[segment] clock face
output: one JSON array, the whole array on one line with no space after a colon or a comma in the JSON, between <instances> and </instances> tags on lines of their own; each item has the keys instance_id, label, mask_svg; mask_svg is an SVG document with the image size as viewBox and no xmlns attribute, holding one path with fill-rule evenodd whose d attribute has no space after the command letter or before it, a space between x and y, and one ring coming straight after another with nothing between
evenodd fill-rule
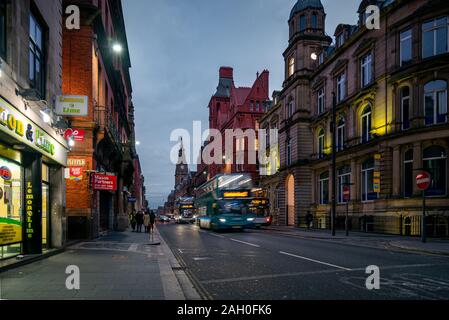
<instances>
[{"instance_id":1,"label":"clock face","mask_svg":"<svg viewBox=\"0 0 449 320\"><path fill-rule=\"evenodd\" d=\"M181 169L183 170L184 169L184 165L181 165Z\"/></svg>"}]
</instances>

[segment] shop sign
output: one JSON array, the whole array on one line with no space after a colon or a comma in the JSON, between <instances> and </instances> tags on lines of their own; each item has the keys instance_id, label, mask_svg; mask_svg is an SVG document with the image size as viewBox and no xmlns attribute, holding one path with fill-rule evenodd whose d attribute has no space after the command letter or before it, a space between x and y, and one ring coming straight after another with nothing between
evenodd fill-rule
<instances>
[{"instance_id":1,"label":"shop sign","mask_svg":"<svg viewBox=\"0 0 449 320\"><path fill-rule=\"evenodd\" d=\"M74 181L81 181L83 177L83 167L70 167L68 168L69 172L69 176L68 179Z\"/></svg>"},{"instance_id":2,"label":"shop sign","mask_svg":"<svg viewBox=\"0 0 449 320\"><path fill-rule=\"evenodd\" d=\"M23 143L57 162L62 165L66 166L67 154L67 148L62 144L52 137L43 129L11 105L4 100L0 98L0 131L5 133L13 137Z\"/></svg>"},{"instance_id":3,"label":"shop sign","mask_svg":"<svg viewBox=\"0 0 449 320\"><path fill-rule=\"evenodd\" d=\"M12 175L11 171L8 167L4 166L2 167L0 167L0 176L3 180L8 181L10 181L12 179Z\"/></svg>"},{"instance_id":4,"label":"shop sign","mask_svg":"<svg viewBox=\"0 0 449 320\"><path fill-rule=\"evenodd\" d=\"M22 241L22 226L20 222L20 221L15 220L6 218L0 218L0 246L5 245L16 243L18 243Z\"/></svg>"},{"instance_id":5,"label":"shop sign","mask_svg":"<svg viewBox=\"0 0 449 320\"><path fill-rule=\"evenodd\" d=\"M72 116L83 117L88 116L88 96L66 95L64 96L58 96L56 100L55 113L61 116Z\"/></svg>"},{"instance_id":6,"label":"shop sign","mask_svg":"<svg viewBox=\"0 0 449 320\"><path fill-rule=\"evenodd\" d=\"M112 175L94 173L92 177L92 186L94 190L107 191L116 191L117 189L117 177Z\"/></svg>"},{"instance_id":7,"label":"shop sign","mask_svg":"<svg viewBox=\"0 0 449 320\"><path fill-rule=\"evenodd\" d=\"M134 197L129 197L128 200L129 203L136 203L137 201L138 200Z\"/></svg>"},{"instance_id":8,"label":"shop sign","mask_svg":"<svg viewBox=\"0 0 449 320\"><path fill-rule=\"evenodd\" d=\"M68 128L64 133L64 137L67 141L70 137L73 137L74 141L77 142L84 142L85 138L85 130L79 129L74 129Z\"/></svg>"},{"instance_id":9,"label":"shop sign","mask_svg":"<svg viewBox=\"0 0 449 320\"><path fill-rule=\"evenodd\" d=\"M33 186L31 182L27 182L26 193L26 228L25 232L27 239L32 239L34 234L33 223L33 207L34 199L33 190Z\"/></svg>"}]
</instances>

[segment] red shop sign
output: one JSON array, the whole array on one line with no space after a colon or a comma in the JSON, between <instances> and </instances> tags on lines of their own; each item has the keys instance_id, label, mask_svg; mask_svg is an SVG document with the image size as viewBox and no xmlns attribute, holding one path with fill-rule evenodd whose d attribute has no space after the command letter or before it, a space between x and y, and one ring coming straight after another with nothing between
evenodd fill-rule
<instances>
[{"instance_id":1,"label":"red shop sign","mask_svg":"<svg viewBox=\"0 0 449 320\"><path fill-rule=\"evenodd\" d=\"M83 167L70 167L69 170L69 179L75 181L81 181L83 177Z\"/></svg>"},{"instance_id":2,"label":"red shop sign","mask_svg":"<svg viewBox=\"0 0 449 320\"><path fill-rule=\"evenodd\" d=\"M117 189L117 178L118 177L109 175L103 174L93 174L92 181L92 186L94 190L112 191L116 191Z\"/></svg>"},{"instance_id":3,"label":"red shop sign","mask_svg":"<svg viewBox=\"0 0 449 320\"><path fill-rule=\"evenodd\" d=\"M81 129L74 129L68 128L64 133L64 137L67 141L72 135L75 142L83 142L85 138L85 130Z\"/></svg>"}]
</instances>

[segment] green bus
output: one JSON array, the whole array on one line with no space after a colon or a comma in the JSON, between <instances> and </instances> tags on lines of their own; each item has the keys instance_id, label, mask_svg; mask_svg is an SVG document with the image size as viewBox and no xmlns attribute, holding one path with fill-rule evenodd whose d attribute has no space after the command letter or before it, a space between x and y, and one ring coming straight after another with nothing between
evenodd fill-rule
<instances>
[{"instance_id":1,"label":"green bus","mask_svg":"<svg viewBox=\"0 0 449 320\"><path fill-rule=\"evenodd\" d=\"M201 229L207 229L216 231L221 230L230 230L234 229L241 230L248 228L253 228L257 216L251 209L251 204L253 200L251 195L252 185L252 180L250 175L244 174L225 174L218 175L197 189L197 195L195 199L195 209L198 216L197 222Z\"/></svg>"}]
</instances>

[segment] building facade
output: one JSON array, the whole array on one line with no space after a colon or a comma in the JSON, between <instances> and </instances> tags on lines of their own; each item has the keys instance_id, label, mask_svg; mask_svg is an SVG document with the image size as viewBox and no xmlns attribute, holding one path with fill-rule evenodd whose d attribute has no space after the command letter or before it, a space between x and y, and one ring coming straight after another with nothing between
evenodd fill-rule
<instances>
[{"instance_id":1,"label":"building facade","mask_svg":"<svg viewBox=\"0 0 449 320\"><path fill-rule=\"evenodd\" d=\"M47 249L64 247L66 238L65 195L64 169L67 161L68 145L60 133L59 120L53 113L57 97L61 95L62 18L61 14L62 6L61 1L34 0L2 1L0 3L0 260L23 254L40 254Z\"/></svg>"},{"instance_id":2,"label":"building facade","mask_svg":"<svg viewBox=\"0 0 449 320\"><path fill-rule=\"evenodd\" d=\"M233 73L233 69L229 67L221 67L219 71L219 82L216 93L212 97L209 103L209 128L217 130L221 132L223 151L223 164L211 164L207 167L209 178L213 178L216 174L245 173L249 173L257 184L259 177L258 164L248 162L250 148L252 148L257 157L258 144L257 137L257 133L253 138L248 134L250 128L256 133L258 121L270 103L269 94L269 73L266 69L260 74L258 73L255 81L252 87L236 87L234 83ZM229 150L225 150L226 132L228 130L241 130L240 134L236 134L233 138L233 149L231 152L233 159L226 159Z\"/></svg>"},{"instance_id":3,"label":"building facade","mask_svg":"<svg viewBox=\"0 0 449 320\"><path fill-rule=\"evenodd\" d=\"M306 214L310 211L314 216L314 228L329 228L332 199L332 179L336 180L337 228L344 228L346 210L349 210L349 226L351 230L406 235L420 235L422 194L415 184L415 177L421 171L428 171L432 178L431 187L426 191L427 203L426 231L431 236L449 236L448 164L449 130L447 110L448 99L447 86L449 79L448 25L449 11L446 1L433 0L391 1L362 0L358 11L359 23L353 26L341 24L336 28L334 45L325 33L325 10L319 0L299 0L294 7L289 20L290 36L288 48L284 53L286 76L282 91L283 109L280 131L281 168L279 173L281 200L280 225L304 226ZM333 178L331 167L332 136L331 132L333 97L335 93L336 104L335 145L337 152L337 174ZM380 7L380 28L371 30L366 24L366 8L369 4ZM349 200L344 198L344 188L349 188Z\"/></svg>"},{"instance_id":4,"label":"building facade","mask_svg":"<svg viewBox=\"0 0 449 320\"><path fill-rule=\"evenodd\" d=\"M134 108L132 104L132 89L129 70L131 66L121 0L80 0L76 1L64 1L64 6L76 4L81 9L81 30L63 30L63 94L81 96L87 99L87 112L85 116L67 115L71 128L84 131L84 141L76 143L70 154L69 163L75 163L81 175L67 181L67 210L69 229L69 238L95 238L104 231L111 230L124 231L128 225L128 210L135 204L129 205L128 199L137 197L132 192L134 182L136 156L134 130ZM108 188L99 187L94 183L96 178L110 180L112 187Z\"/></svg>"}]
</instances>

